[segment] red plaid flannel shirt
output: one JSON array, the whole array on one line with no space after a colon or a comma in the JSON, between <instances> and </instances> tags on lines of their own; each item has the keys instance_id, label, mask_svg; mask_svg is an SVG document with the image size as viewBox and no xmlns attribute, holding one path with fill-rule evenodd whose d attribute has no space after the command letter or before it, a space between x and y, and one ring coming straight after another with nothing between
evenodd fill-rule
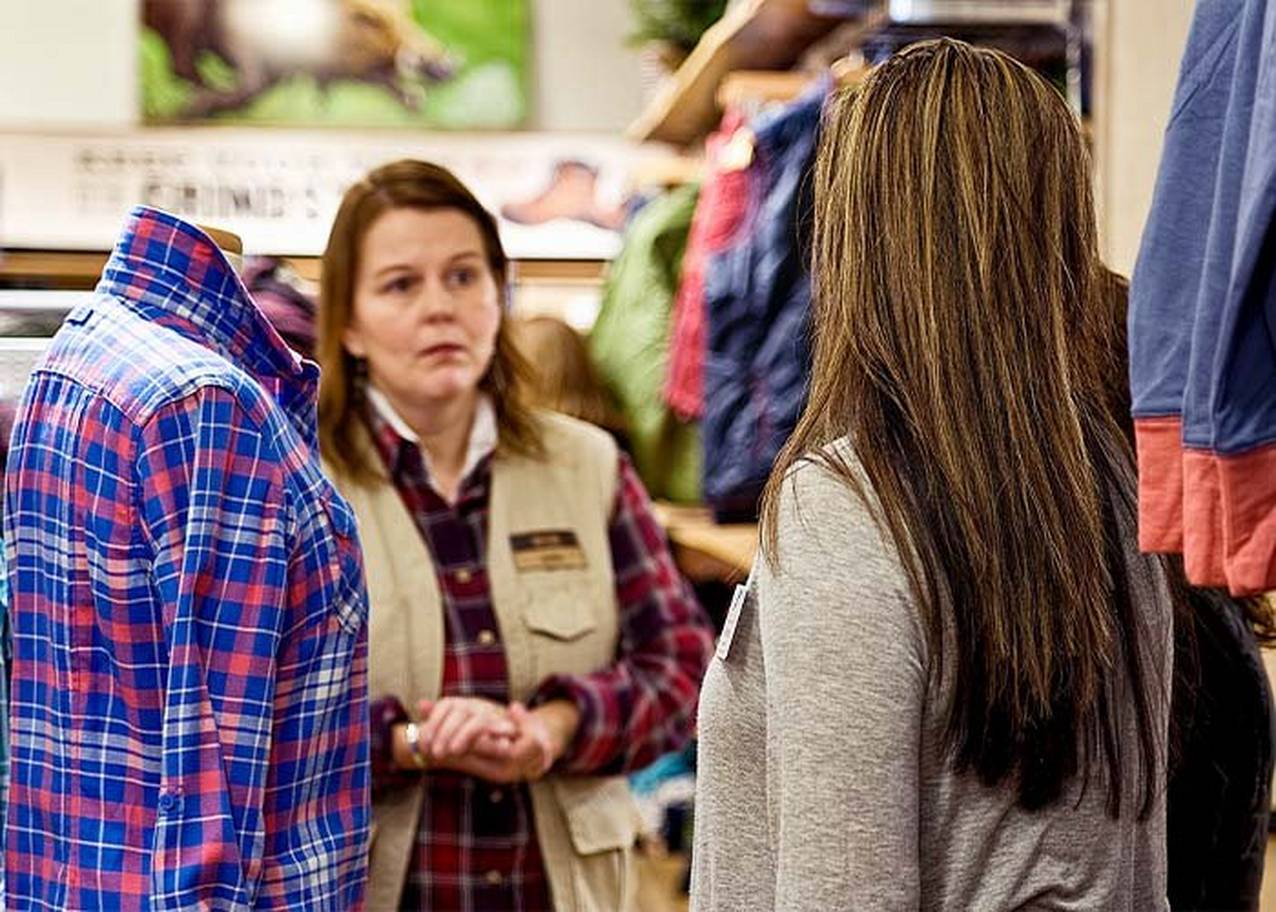
<instances>
[{"instance_id":1,"label":"red plaid flannel shirt","mask_svg":"<svg viewBox=\"0 0 1276 912\"><path fill-rule=\"evenodd\" d=\"M582 713L577 736L555 769L566 773L615 774L636 770L684 744L692 732L700 682L713 648L711 627L672 560L646 493L627 456L618 463L619 483L609 533L622 626L617 660L610 668L588 676L554 676L541 683L531 705L558 698L572 700ZM406 909L550 909L550 901L526 786L503 788L458 773L428 772L429 785L402 907ZM450 507L432 487L418 446L405 440L370 406L367 419L380 453L434 557L444 604L446 636L443 693L509 701L507 671L485 566L491 471L486 458L463 481L456 505ZM392 769L390 738L392 726L408 717L394 695L373 695L373 789L399 787L417 774Z\"/></svg>"}]
</instances>

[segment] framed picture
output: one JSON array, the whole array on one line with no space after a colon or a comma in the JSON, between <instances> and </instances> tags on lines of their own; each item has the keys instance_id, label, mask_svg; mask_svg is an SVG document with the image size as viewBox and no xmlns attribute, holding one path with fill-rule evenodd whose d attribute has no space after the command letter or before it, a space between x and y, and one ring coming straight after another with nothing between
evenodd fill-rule
<instances>
[{"instance_id":1,"label":"framed picture","mask_svg":"<svg viewBox=\"0 0 1276 912\"><path fill-rule=\"evenodd\" d=\"M528 111L529 0L143 0L139 75L143 119L149 124L204 122L259 125L420 127L436 129L510 129L521 125Z\"/></svg>"}]
</instances>

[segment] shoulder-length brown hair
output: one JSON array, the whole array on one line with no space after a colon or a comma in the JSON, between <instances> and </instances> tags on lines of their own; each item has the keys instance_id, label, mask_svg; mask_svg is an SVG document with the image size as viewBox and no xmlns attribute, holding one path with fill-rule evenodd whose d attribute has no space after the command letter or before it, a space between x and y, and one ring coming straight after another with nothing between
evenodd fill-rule
<instances>
[{"instance_id":1,"label":"shoulder-length brown hair","mask_svg":"<svg viewBox=\"0 0 1276 912\"><path fill-rule=\"evenodd\" d=\"M507 286L509 268L495 219L451 172L435 164L412 160L402 160L375 169L346 192L332 227L323 259L319 309L317 357L322 369L319 403L320 444L325 456L342 472L362 481L384 474L356 444L356 425L360 421L357 360L345 349L341 338L352 317L354 288L364 238L378 217L392 209L457 210L472 218L482 237L487 263L502 294ZM502 317L492 361L479 386L491 396L498 422L500 449L533 457L543 452L539 428L526 394L530 368L513 341L507 319Z\"/></svg>"},{"instance_id":2,"label":"shoulder-length brown hair","mask_svg":"<svg viewBox=\"0 0 1276 912\"><path fill-rule=\"evenodd\" d=\"M782 560L776 529L777 502L789 471L803 459L817 460L863 498L898 551L936 656L956 687L946 726L946 745L957 769L972 770L986 785L1006 784L1028 810L1053 804L1074 778L1105 783L1109 814L1148 813L1155 799L1164 741L1153 721L1160 692L1147 642L1153 637L1132 599L1120 528L1134 523L1134 457L1110 406L1110 318L1098 249L1087 150L1074 113L1046 81L1003 54L945 39L916 45L883 64L856 93L840 93L827 113L816 168L814 239L814 365L808 405L770 480L763 507L767 559ZM1134 745L1122 739L1124 676L1129 681L1139 736ZM847 437L871 487L871 496L831 442ZM945 650L945 624L955 633Z\"/></svg>"}]
</instances>

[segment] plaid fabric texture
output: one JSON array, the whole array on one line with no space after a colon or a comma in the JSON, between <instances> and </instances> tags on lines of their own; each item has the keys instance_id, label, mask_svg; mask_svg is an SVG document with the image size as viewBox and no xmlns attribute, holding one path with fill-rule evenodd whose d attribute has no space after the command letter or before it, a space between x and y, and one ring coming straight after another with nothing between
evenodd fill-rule
<instances>
[{"instance_id":1,"label":"plaid fabric texture","mask_svg":"<svg viewBox=\"0 0 1276 912\"><path fill-rule=\"evenodd\" d=\"M344 911L361 907L366 869L369 775L366 688L366 596L353 514L319 471L315 427L316 369L293 356L259 313L223 257L200 232L164 213L136 209L108 264L95 299L72 312L31 379L17 418L7 480L5 521L14 639L12 698L13 760L6 842L8 902L19 909L296 909Z\"/></svg>"},{"instance_id":2,"label":"plaid fabric texture","mask_svg":"<svg viewBox=\"0 0 1276 912\"><path fill-rule=\"evenodd\" d=\"M682 745L691 734L699 684L712 649L712 633L697 602L674 566L644 490L627 457L620 458L618 495L610 526L610 541L620 599L622 635L617 663L595 676L551 678L537 691L533 705L557 698L573 700L582 711L582 727L559 769L580 773L629 772ZM552 906L535 833L530 796L525 786L506 787L451 773L431 772L413 861L401 906L417 910L550 910ZM442 593L446 635L443 686L445 695L479 696L506 703L509 699L506 663L485 568L491 472L490 459L482 462L463 483L457 504L450 508L431 486L419 448L403 439L373 408L366 410L374 441L432 554ZM393 770L390 758L391 728L408 717L395 695L373 695L373 788L395 788L417 774Z\"/></svg>"}]
</instances>

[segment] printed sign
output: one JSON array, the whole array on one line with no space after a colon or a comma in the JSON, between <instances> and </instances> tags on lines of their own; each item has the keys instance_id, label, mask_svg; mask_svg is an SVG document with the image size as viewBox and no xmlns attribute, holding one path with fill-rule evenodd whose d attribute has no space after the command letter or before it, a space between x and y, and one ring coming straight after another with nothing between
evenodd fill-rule
<instances>
[{"instance_id":1,"label":"printed sign","mask_svg":"<svg viewBox=\"0 0 1276 912\"><path fill-rule=\"evenodd\" d=\"M337 132L233 129L149 129L112 136L0 134L0 248L109 250L131 206L149 204L194 221L222 226L241 235L249 254L320 255L343 192L373 167L404 157L430 160L453 170L500 219L508 253L515 259L610 259L618 252L630 172L642 159L668 156L666 151L638 147L618 137L588 134L416 134L393 132L355 139Z\"/></svg>"}]
</instances>

